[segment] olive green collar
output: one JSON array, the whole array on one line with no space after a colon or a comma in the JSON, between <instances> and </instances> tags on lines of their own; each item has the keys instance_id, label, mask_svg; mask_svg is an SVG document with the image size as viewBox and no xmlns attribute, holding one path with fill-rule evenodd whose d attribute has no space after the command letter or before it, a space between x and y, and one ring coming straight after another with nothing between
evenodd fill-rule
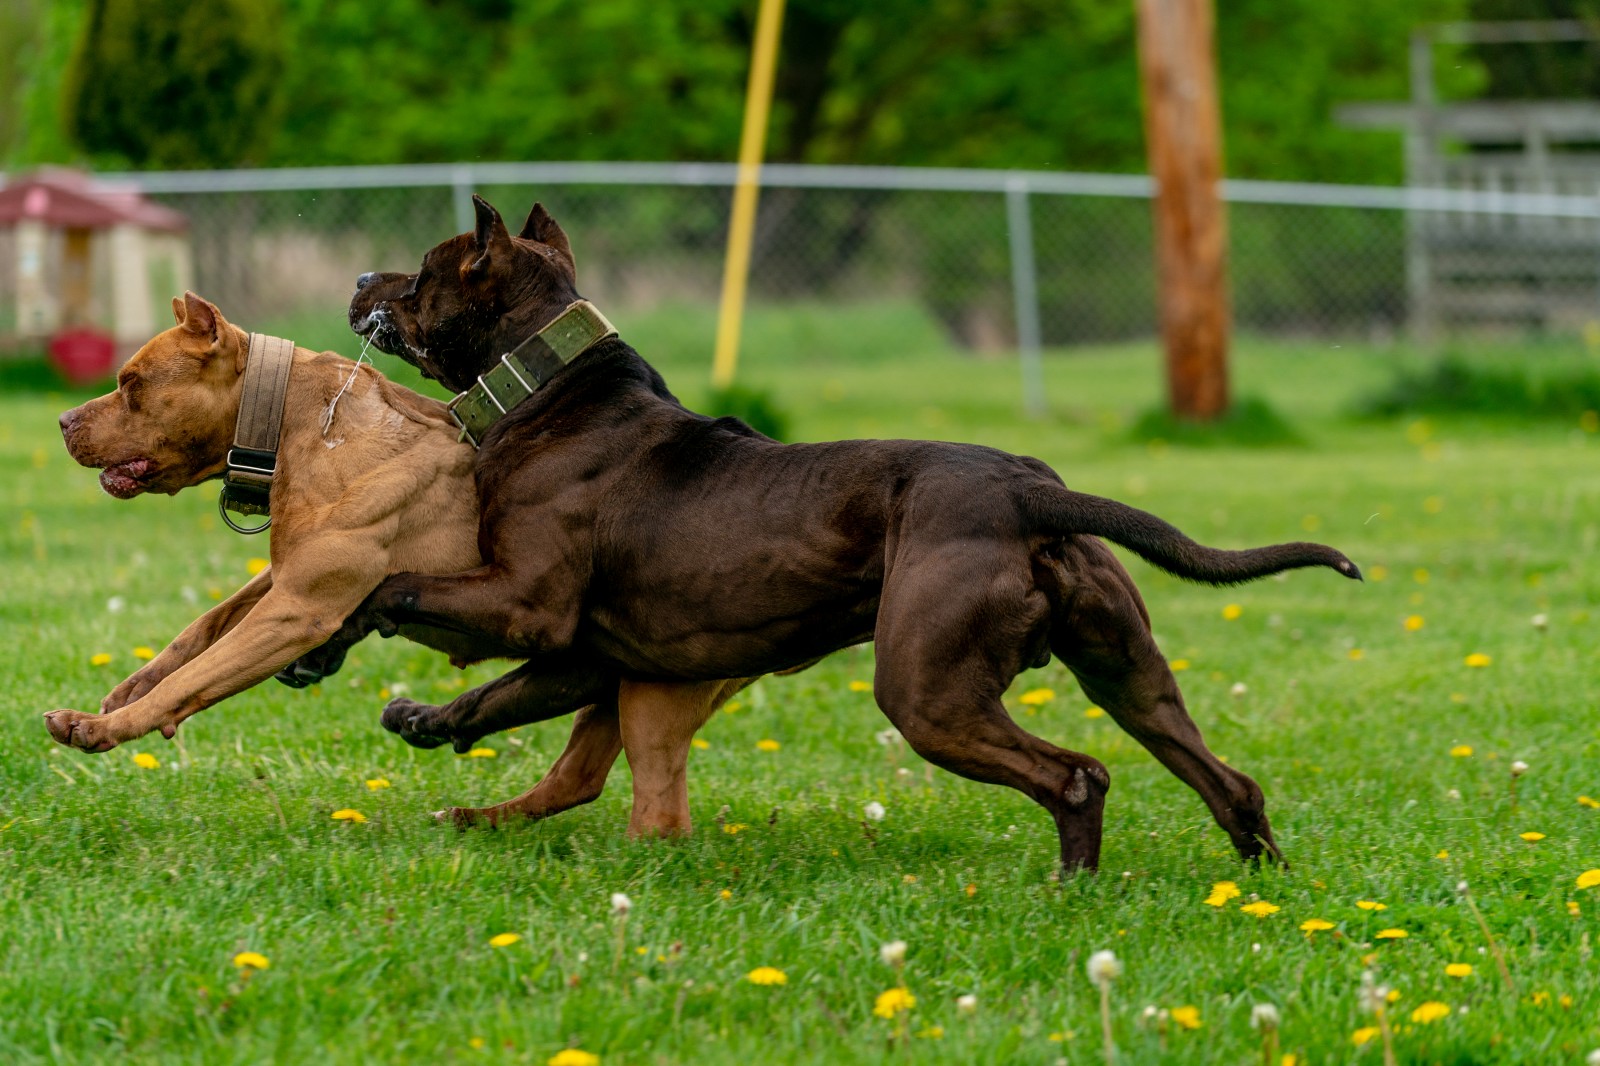
<instances>
[{"instance_id":1,"label":"olive green collar","mask_svg":"<svg viewBox=\"0 0 1600 1066\"><path fill-rule=\"evenodd\" d=\"M543 385L560 370L597 343L616 335L617 331L599 310L587 301L580 300L569 305L555 320L499 360L489 371L479 376L475 385L455 397L448 405L449 414L461 429L461 437L476 447L493 424Z\"/></svg>"}]
</instances>

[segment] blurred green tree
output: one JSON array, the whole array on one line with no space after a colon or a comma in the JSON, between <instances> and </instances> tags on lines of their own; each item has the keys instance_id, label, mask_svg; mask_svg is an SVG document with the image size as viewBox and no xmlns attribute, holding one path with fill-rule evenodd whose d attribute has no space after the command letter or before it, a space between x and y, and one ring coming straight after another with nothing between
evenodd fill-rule
<instances>
[{"instance_id":1,"label":"blurred green tree","mask_svg":"<svg viewBox=\"0 0 1600 1066\"><path fill-rule=\"evenodd\" d=\"M279 120L281 99L279 87L286 59L281 8L272 0L89 0L63 89L64 128L75 143L94 157L123 160L137 168L188 168L226 166L266 161Z\"/></svg>"},{"instance_id":2,"label":"blurred green tree","mask_svg":"<svg viewBox=\"0 0 1600 1066\"><path fill-rule=\"evenodd\" d=\"M1485 97L1500 99L1600 97L1600 41L1477 45L1472 51L1486 71ZM1576 20L1600 24L1600 0L1473 0L1470 16L1483 21L1516 20Z\"/></svg>"}]
</instances>

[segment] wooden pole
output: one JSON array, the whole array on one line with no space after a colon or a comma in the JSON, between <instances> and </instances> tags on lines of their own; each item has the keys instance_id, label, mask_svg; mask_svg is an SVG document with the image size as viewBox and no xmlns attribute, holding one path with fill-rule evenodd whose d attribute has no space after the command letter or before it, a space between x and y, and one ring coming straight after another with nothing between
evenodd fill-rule
<instances>
[{"instance_id":1,"label":"wooden pole","mask_svg":"<svg viewBox=\"0 0 1600 1066\"><path fill-rule=\"evenodd\" d=\"M1214 60L1214 22L1211 0L1137 0L1139 48L1150 171L1159 186L1154 206L1162 330L1167 357L1171 409L1178 418L1209 421L1224 414L1228 406L1227 350L1230 319L1226 280L1226 224L1219 191L1221 175L1220 120Z\"/></svg>"},{"instance_id":2,"label":"wooden pole","mask_svg":"<svg viewBox=\"0 0 1600 1066\"><path fill-rule=\"evenodd\" d=\"M731 385L736 367L759 186L760 169L768 122L784 0L761 0L753 48L728 243L711 383L719 389Z\"/></svg>"}]
</instances>

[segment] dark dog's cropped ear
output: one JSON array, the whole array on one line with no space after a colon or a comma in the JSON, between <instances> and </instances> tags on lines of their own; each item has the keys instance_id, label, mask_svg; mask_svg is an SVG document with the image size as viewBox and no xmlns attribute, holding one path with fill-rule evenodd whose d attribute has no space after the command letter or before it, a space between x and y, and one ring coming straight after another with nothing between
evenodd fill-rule
<instances>
[{"instance_id":1,"label":"dark dog's cropped ear","mask_svg":"<svg viewBox=\"0 0 1600 1066\"><path fill-rule=\"evenodd\" d=\"M475 274L480 274L486 271L496 256L507 256L510 250L510 234L498 211L480 196L474 195L473 199L476 215L476 224L473 243L479 255L468 269Z\"/></svg>"},{"instance_id":2,"label":"dark dog's cropped ear","mask_svg":"<svg viewBox=\"0 0 1600 1066\"><path fill-rule=\"evenodd\" d=\"M562 229L541 203L535 202L519 234L523 238L543 243L550 247L566 260L568 266L575 270L575 262L567 236Z\"/></svg>"}]
</instances>

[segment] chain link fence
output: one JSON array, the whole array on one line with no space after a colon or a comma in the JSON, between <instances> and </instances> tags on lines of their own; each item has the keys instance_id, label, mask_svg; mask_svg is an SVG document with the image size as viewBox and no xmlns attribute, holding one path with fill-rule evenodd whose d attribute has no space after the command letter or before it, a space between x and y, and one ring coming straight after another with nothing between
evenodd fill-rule
<instances>
[{"instance_id":1,"label":"chain link fence","mask_svg":"<svg viewBox=\"0 0 1600 1066\"><path fill-rule=\"evenodd\" d=\"M1149 179L1139 176L773 165L765 167L750 282L755 302L912 300L959 347L975 350L1033 349L1155 336L1158 320ZM603 306L622 309L671 301L714 304L719 292L734 169L733 165L618 164L496 164L103 175L136 186L189 216L196 288L245 323L267 323L311 315L340 316L359 272L414 269L425 249L472 224L470 194L478 191L501 209L514 231L535 198L542 201L568 231L576 251L582 291ZM1520 328L1565 329L1600 317L1600 201L1584 197L1227 181L1230 280L1235 329L1250 333L1384 341L1405 329L1425 299L1430 328L1478 328L1499 318ZM1473 233L1477 267L1463 272L1459 255L1445 259L1433 235ZM1561 271L1540 273L1538 239L1563 241ZM1466 313L1441 319L1439 309L1451 305Z\"/></svg>"}]
</instances>

